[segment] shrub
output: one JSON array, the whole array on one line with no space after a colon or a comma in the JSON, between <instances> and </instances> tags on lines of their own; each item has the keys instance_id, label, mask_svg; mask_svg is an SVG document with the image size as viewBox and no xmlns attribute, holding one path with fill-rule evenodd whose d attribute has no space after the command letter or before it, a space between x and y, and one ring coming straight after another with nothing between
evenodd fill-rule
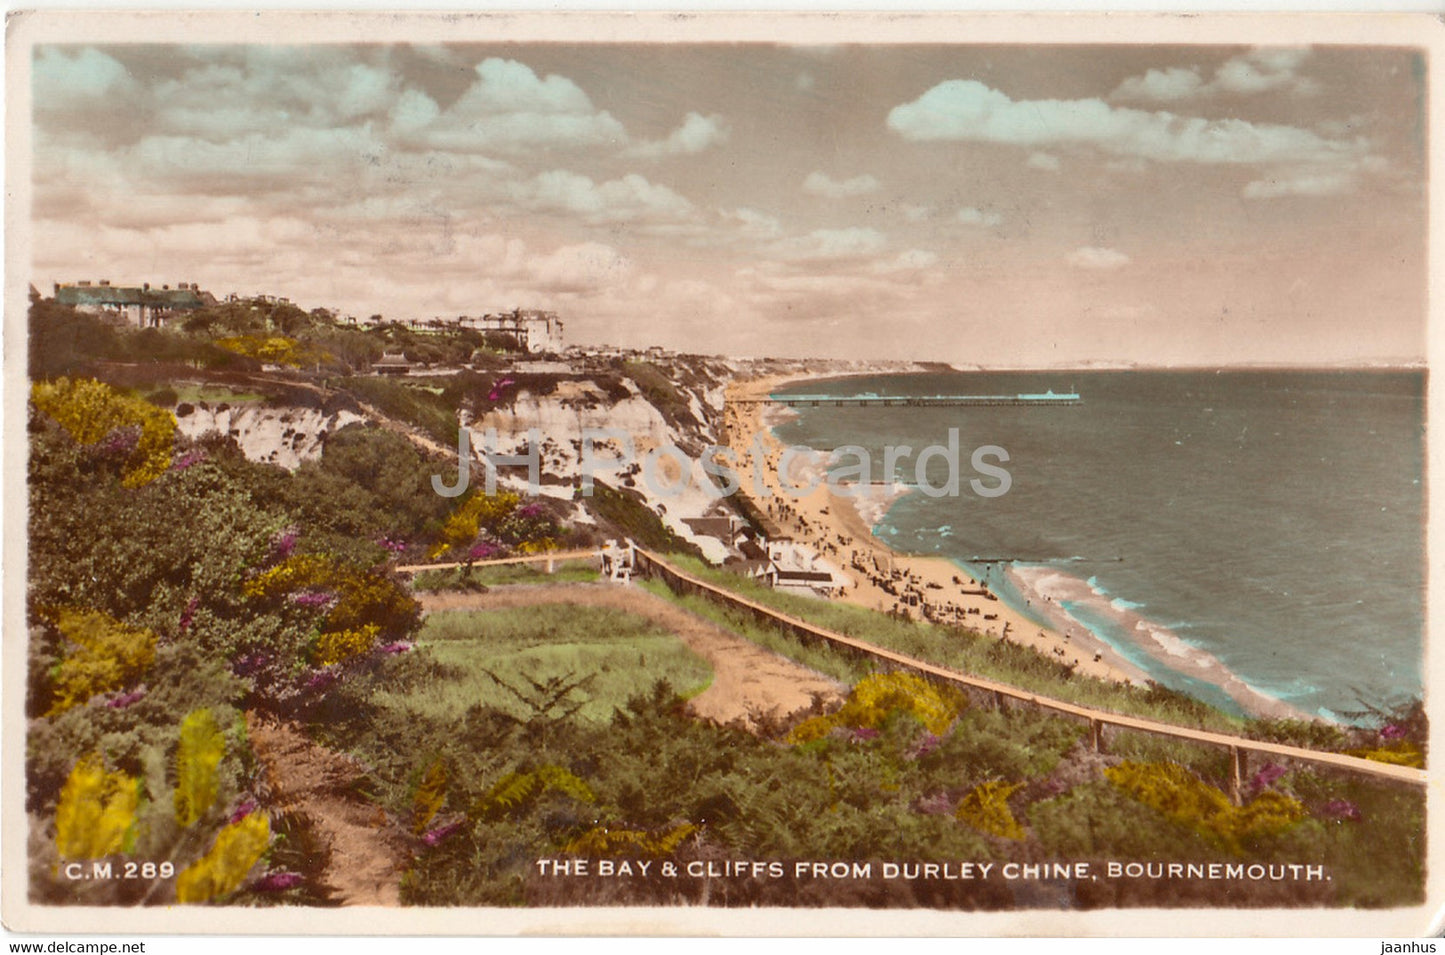
<instances>
[{"instance_id":1,"label":"shrub","mask_svg":"<svg viewBox=\"0 0 1445 955\"><path fill-rule=\"evenodd\" d=\"M956 818L983 832L1009 839L1020 840L1026 838L1026 832L1013 815L1006 800L1023 784L1009 784L1002 781L991 781L978 785L964 798L955 811Z\"/></svg>"},{"instance_id":2,"label":"shrub","mask_svg":"<svg viewBox=\"0 0 1445 955\"><path fill-rule=\"evenodd\" d=\"M1238 853L1244 843L1255 838L1279 833L1305 818L1307 812L1299 801L1272 790L1263 792L1242 808L1234 806L1222 791L1199 780L1181 766L1171 763L1146 764L1126 762L1105 770L1105 776L1116 786L1131 796L1176 821L1192 827L1231 850Z\"/></svg>"},{"instance_id":3,"label":"shrub","mask_svg":"<svg viewBox=\"0 0 1445 955\"><path fill-rule=\"evenodd\" d=\"M286 337L268 337L256 335L244 335L218 339L214 343L221 348L266 363L296 367L330 361L331 357L317 347Z\"/></svg>"},{"instance_id":4,"label":"shrub","mask_svg":"<svg viewBox=\"0 0 1445 955\"><path fill-rule=\"evenodd\" d=\"M440 810L444 802L448 778L445 760L438 757L431 761L418 783L412 799L413 833L420 834L425 832L431 821ZM440 837L433 837L439 841Z\"/></svg>"},{"instance_id":5,"label":"shrub","mask_svg":"<svg viewBox=\"0 0 1445 955\"><path fill-rule=\"evenodd\" d=\"M837 727L881 729L890 715L896 712L907 713L936 735L944 735L956 717L968 705L965 696L955 688L936 685L915 674L903 672L867 676L854 686L843 706L832 714L810 718L793 729L787 738L790 742L801 743L821 738Z\"/></svg>"},{"instance_id":6,"label":"shrub","mask_svg":"<svg viewBox=\"0 0 1445 955\"><path fill-rule=\"evenodd\" d=\"M210 851L193 865L179 873L176 879L177 900L183 903L200 903L223 897L235 891L271 843L269 820L264 812L256 811L222 829L218 834Z\"/></svg>"},{"instance_id":7,"label":"shrub","mask_svg":"<svg viewBox=\"0 0 1445 955\"><path fill-rule=\"evenodd\" d=\"M188 714L181 724L180 737L176 758L177 782L173 797L176 821L183 827L190 827L203 816L215 802L218 792L218 768L226 750L225 740L210 710L203 708Z\"/></svg>"},{"instance_id":8,"label":"shrub","mask_svg":"<svg viewBox=\"0 0 1445 955\"><path fill-rule=\"evenodd\" d=\"M376 645L379 628L374 624L367 624L355 629L324 632L319 636L315 657L318 666L326 667L347 661L368 652Z\"/></svg>"},{"instance_id":9,"label":"shrub","mask_svg":"<svg viewBox=\"0 0 1445 955\"><path fill-rule=\"evenodd\" d=\"M118 429L138 429L134 445L115 449L126 454L122 469L125 487L138 487L156 479L170 468L176 429L175 419L172 414L141 399L130 397L101 382L86 378L61 378L52 383L38 382L32 386L32 401L37 409L53 418L79 445L96 446Z\"/></svg>"},{"instance_id":10,"label":"shrub","mask_svg":"<svg viewBox=\"0 0 1445 955\"><path fill-rule=\"evenodd\" d=\"M107 772L99 755L92 754L77 761L62 789L56 813L56 848L63 858L88 859L103 857L122 850L133 830L139 797L139 781L121 772Z\"/></svg>"},{"instance_id":11,"label":"shrub","mask_svg":"<svg viewBox=\"0 0 1445 955\"><path fill-rule=\"evenodd\" d=\"M64 638L78 648L63 659L56 669L52 689L52 704L47 715L54 715L87 701L95 695L123 688L141 675L153 662L157 638L151 631L126 626L100 611L65 609L56 613L56 626Z\"/></svg>"}]
</instances>

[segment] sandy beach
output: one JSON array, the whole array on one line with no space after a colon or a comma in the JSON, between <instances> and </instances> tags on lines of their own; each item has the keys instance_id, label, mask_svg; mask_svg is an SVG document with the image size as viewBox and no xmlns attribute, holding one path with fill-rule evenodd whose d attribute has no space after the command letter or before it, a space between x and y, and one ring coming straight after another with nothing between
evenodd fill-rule
<instances>
[{"instance_id":1,"label":"sandy beach","mask_svg":"<svg viewBox=\"0 0 1445 955\"><path fill-rule=\"evenodd\" d=\"M824 485L802 496L782 491L778 465L785 448L772 434L768 405L756 402L798 377L777 376L736 381L729 386L722 437L738 456L738 473L744 476L741 493L749 496L760 513L768 516L781 531L842 569L852 582L835 599L876 610L960 626L1025 646L1074 668L1078 674L1120 682L1145 682L1145 675L1082 626L1047 628L1008 606L951 561L940 557L912 555L896 552L871 534L871 517L898 495L895 487L870 488L867 498L840 495ZM794 486L804 483L801 468L787 475ZM760 473L765 491L760 500L752 475ZM759 448L765 460L756 463L751 456ZM1061 620L1060 616L1042 608L1050 619Z\"/></svg>"}]
</instances>

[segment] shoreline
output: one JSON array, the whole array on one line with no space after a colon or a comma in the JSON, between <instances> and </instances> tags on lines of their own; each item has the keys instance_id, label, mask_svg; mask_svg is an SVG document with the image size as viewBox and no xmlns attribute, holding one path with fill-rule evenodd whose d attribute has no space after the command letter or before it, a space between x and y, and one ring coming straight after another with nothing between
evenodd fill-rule
<instances>
[{"instance_id":1,"label":"shoreline","mask_svg":"<svg viewBox=\"0 0 1445 955\"><path fill-rule=\"evenodd\" d=\"M1042 626L989 591L965 569L948 557L912 554L896 550L876 536L858 509L859 498L837 494L825 484L800 497L782 492L777 468L784 446L772 433L767 404L739 405L730 399L725 406L723 432L726 444L737 454L740 473L763 475L763 486L769 498L750 501L757 512L768 516L796 540L836 564L852 582L835 599L873 610L902 613L911 619L958 625L991 637L1016 642L1064 665L1072 665L1078 674L1119 683L1143 684L1150 677L1085 628L1067 634ZM728 398L759 399L790 383L817 380L810 376L793 374L738 380L727 385ZM751 460L755 441L763 449L766 460L760 463Z\"/></svg>"},{"instance_id":2,"label":"shoreline","mask_svg":"<svg viewBox=\"0 0 1445 955\"><path fill-rule=\"evenodd\" d=\"M826 484L799 498L779 491L778 461L785 446L771 431L779 423L777 410L765 404L738 405L729 400L725 409L724 440L738 455L739 472L755 474L751 449L756 441L767 456L760 469L769 500L750 499L755 510L770 517L795 540L836 564L853 583L832 599L884 612L899 612L912 619L962 626L989 637L1013 641L1074 669L1079 675L1142 686L1156 678L1084 621L1071 615L1039 581L1050 576L1046 567L1004 565L1001 572L1028 610L1019 609L978 579L966 563L939 555L910 553L892 547L873 530L891 508L910 492L906 485L876 485L861 497L834 493ZM1206 651L1192 649L1187 660L1155 638L1156 647L1127 635L1129 650L1185 678L1202 683L1232 701L1241 713L1260 718L1322 719L1255 689ZM833 375L817 378L803 373L737 380L727 385L728 398L760 399L790 384L842 379L858 375ZM883 494L882 511L873 525L864 518L863 508L877 506ZM796 466L787 478L795 482L804 476ZM746 494L756 486L746 481L740 492ZM1150 624L1147 636L1160 631Z\"/></svg>"}]
</instances>

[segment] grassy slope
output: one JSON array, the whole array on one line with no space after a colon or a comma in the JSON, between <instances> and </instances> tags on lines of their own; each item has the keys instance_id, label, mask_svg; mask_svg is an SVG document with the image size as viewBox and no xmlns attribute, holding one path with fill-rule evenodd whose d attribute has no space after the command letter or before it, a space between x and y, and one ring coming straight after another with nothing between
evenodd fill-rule
<instances>
[{"instance_id":1,"label":"grassy slope","mask_svg":"<svg viewBox=\"0 0 1445 955\"><path fill-rule=\"evenodd\" d=\"M470 571L460 568L420 572L414 578L413 589L420 591L432 591L518 584L550 584L594 582L600 579L600 573L590 560L559 561L555 566L553 573L548 575L540 564L515 564L473 567Z\"/></svg>"},{"instance_id":2,"label":"grassy slope","mask_svg":"<svg viewBox=\"0 0 1445 955\"><path fill-rule=\"evenodd\" d=\"M566 605L541 605L531 608L487 611L440 611L429 615L418 637L418 653L429 655L448 676L425 693L379 691L373 699L384 708L404 711L423 720L445 722L458 719L474 704L496 707L520 719L533 715L523 701L487 673L527 696L534 695L531 682L587 680L567 698L583 704L577 717L597 721L609 719L616 708L661 678L690 696L703 691L713 678L709 665L666 631L641 617L603 608L589 608L585 615Z\"/></svg>"}]
</instances>

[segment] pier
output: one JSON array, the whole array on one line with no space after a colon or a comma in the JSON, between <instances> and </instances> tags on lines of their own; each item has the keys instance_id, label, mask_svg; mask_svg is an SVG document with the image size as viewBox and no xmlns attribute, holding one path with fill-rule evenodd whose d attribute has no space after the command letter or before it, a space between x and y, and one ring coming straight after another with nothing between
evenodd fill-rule
<instances>
[{"instance_id":1,"label":"pier","mask_svg":"<svg viewBox=\"0 0 1445 955\"><path fill-rule=\"evenodd\" d=\"M741 405L771 404L794 408L807 407L989 407L1005 406L1026 407L1065 407L1082 405L1082 398L1077 392L1057 393L1050 390L1043 393L1025 393L1006 395L881 395L874 393L849 395L795 394L770 395L764 398L745 398L731 399L735 403Z\"/></svg>"}]
</instances>

